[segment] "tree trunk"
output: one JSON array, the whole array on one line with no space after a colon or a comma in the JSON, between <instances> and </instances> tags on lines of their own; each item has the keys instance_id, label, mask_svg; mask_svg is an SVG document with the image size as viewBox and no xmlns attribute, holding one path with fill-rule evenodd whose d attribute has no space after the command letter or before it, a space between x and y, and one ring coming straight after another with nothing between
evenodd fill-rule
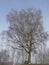
<instances>
[{"instance_id":1,"label":"tree trunk","mask_svg":"<svg viewBox=\"0 0 49 65\"><path fill-rule=\"evenodd\" d=\"M31 63L31 52L29 52L28 59L28 64Z\"/></svg>"},{"instance_id":2,"label":"tree trunk","mask_svg":"<svg viewBox=\"0 0 49 65\"><path fill-rule=\"evenodd\" d=\"M28 64L31 63L31 51L32 45L30 43L30 46L28 56Z\"/></svg>"}]
</instances>

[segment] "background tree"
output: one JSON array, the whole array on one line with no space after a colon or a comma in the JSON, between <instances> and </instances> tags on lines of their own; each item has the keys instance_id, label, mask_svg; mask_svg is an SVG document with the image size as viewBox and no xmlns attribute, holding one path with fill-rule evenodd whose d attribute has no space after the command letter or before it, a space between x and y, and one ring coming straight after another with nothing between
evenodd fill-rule
<instances>
[{"instance_id":1,"label":"background tree","mask_svg":"<svg viewBox=\"0 0 49 65\"><path fill-rule=\"evenodd\" d=\"M49 64L49 49L46 48L46 49L42 51L43 50L40 50L36 58L37 58L36 61L37 59L36 63L39 64Z\"/></svg>"},{"instance_id":2,"label":"background tree","mask_svg":"<svg viewBox=\"0 0 49 65\"><path fill-rule=\"evenodd\" d=\"M31 54L32 52L36 53L36 49L41 45L46 43L48 36L48 35L44 30L43 26L42 15L40 10L37 11L32 9L29 9L25 10L17 11L13 10L10 12L9 13L7 16L7 21L8 19L9 26L8 30L3 32L3 35L5 33L7 37L8 42L12 43L10 44L12 48L20 50L24 49L22 50L26 51L24 52L27 53L28 56L27 63L31 63Z\"/></svg>"},{"instance_id":3,"label":"background tree","mask_svg":"<svg viewBox=\"0 0 49 65\"><path fill-rule=\"evenodd\" d=\"M9 54L7 50L1 50L0 53L0 62L9 62Z\"/></svg>"}]
</instances>

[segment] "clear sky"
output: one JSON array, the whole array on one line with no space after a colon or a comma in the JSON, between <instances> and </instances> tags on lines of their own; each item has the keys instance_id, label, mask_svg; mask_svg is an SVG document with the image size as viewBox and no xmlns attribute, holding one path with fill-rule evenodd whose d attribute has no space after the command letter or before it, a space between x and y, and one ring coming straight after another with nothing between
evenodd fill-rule
<instances>
[{"instance_id":1,"label":"clear sky","mask_svg":"<svg viewBox=\"0 0 49 65\"><path fill-rule=\"evenodd\" d=\"M6 16L8 13L12 8L16 10L20 10L26 8L32 8L41 9L42 11L43 19L46 32L47 31L49 31L49 0L0 0L0 32L6 29L7 29L8 26L6 22Z\"/></svg>"}]
</instances>

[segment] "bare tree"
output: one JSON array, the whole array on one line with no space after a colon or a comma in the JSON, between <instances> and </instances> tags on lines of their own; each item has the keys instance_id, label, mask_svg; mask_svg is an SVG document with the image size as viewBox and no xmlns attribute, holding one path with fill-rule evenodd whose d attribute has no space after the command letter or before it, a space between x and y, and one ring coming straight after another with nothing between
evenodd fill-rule
<instances>
[{"instance_id":1,"label":"bare tree","mask_svg":"<svg viewBox=\"0 0 49 65\"><path fill-rule=\"evenodd\" d=\"M47 40L48 36L48 34L44 31L42 18L41 11L40 10L36 11L32 9L28 9L26 10L22 10L18 12L18 11L13 10L10 12L9 13L7 16L7 19L9 23L9 28L7 29L9 30L2 32L6 34L8 42L12 42L11 46L12 48L22 50L22 48L25 52L26 53L28 54L28 58L27 63L31 63L31 53L34 52L36 53L36 50L38 47L39 46L42 44L45 44Z\"/></svg>"},{"instance_id":2,"label":"bare tree","mask_svg":"<svg viewBox=\"0 0 49 65\"><path fill-rule=\"evenodd\" d=\"M0 53L0 62L9 62L9 52L8 54L7 50L1 50Z\"/></svg>"},{"instance_id":3,"label":"bare tree","mask_svg":"<svg viewBox=\"0 0 49 65\"><path fill-rule=\"evenodd\" d=\"M37 63L40 64L49 64L49 49L46 48L43 52L42 49L38 54L37 58L36 56L37 60Z\"/></svg>"}]
</instances>

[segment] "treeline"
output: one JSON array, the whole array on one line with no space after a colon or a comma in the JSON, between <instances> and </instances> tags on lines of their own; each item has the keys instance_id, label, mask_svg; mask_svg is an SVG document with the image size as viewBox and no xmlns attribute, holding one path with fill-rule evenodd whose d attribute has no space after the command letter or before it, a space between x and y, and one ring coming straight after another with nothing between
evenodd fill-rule
<instances>
[{"instance_id":1,"label":"treeline","mask_svg":"<svg viewBox=\"0 0 49 65\"><path fill-rule=\"evenodd\" d=\"M9 50L2 50L0 51L0 64L7 64L8 65L9 64L9 65L12 65L14 63L14 64L27 64L27 61L25 62L26 59L25 59L25 55L24 54L22 54L22 52L17 52L17 56L15 56L15 53L13 53L10 55L10 53ZM49 48L46 48L46 50L45 49L44 50L40 50L37 54L33 55L34 58L31 60L34 61L32 64L49 64ZM12 55L13 59L16 58L15 60L15 62L12 59L10 61L11 55ZM12 54L14 54L14 56ZM35 58L35 61L34 61ZM13 52L13 51L12 51ZM21 59L21 60L20 59Z\"/></svg>"}]
</instances>

